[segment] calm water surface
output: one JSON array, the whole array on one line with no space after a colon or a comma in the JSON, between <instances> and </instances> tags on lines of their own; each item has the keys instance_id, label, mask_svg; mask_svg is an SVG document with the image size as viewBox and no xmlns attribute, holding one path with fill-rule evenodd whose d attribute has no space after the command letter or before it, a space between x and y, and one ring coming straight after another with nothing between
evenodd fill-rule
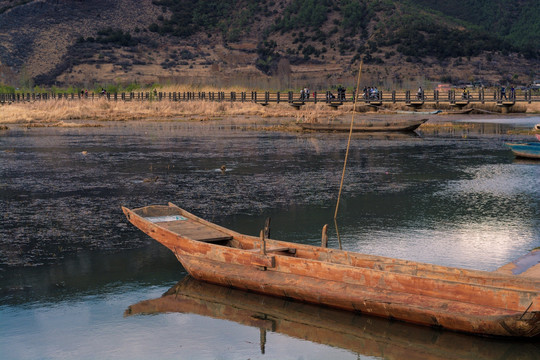
<instances>
[{"instance_id":1,"label":"calm water surface","mask_svg":"<svg viewBox=\"0 0 540 360\"><path fill-rule=\"evenodd\" d=\"M349 314L201 284L190 279L173 255L127 223L119 206L137 207L171 201L203 217L240 232L257 235L267 217L272 217L272 237L318 245L323 224L332 222L348 135L338 134L313 134L246 131L242 124L225 120L218 122L190 123L165 122L147 123L112 123L100 128L14 128L0 134L0 351L2 359L135 359L158 358L199 359L328 359L408 358L463 359L540 359L540 344L484 339ZM438 129L415 136L397 135L353 136L338 221L343 249L439 264L491 271L540 245L540 163L516 160L503 142L533 138L507 134L507 129L539 123L538 118L492 119L491 123L476 122L469 128ZM331 229L329 246L338 247L336 231ZM222 164L228 168L224 175L219 169Z\"/></svg>"}]
</instances>

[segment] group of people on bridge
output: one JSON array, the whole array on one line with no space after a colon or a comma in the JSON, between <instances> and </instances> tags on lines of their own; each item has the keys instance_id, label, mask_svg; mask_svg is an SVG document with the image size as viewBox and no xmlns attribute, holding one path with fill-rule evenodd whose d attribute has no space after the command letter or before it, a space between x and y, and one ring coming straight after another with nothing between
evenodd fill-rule
<instances>
[{"instance_id":1,"label":"group of people on bridge","mask_svg":"<svg viewBox=\"0 0 540 360\"><path fill-rule=\"evenodd\" d=\"M363 98L366 100L379 100L380 98L380 94L378 89L376 88L378 87L364 87L363 92Z\"/></svg>"},{"instance_id":2,"label":"group of people on bridge","mask_svg":"<svg viewBox=\"0 0 540 360\"><path fill-rule=\"evenodd\" d=\"M300 100L309 100L310 96L310 91L308 87L301 89L300 94Z\"/></svg>"},{"instance_id":3,"label":"group of people on bridge","mask_svg":"<svg viewBox=\"0 0 540 360\"><path fill-rule=\"evenodd\" d=\"M345 99L345 95L346 89L340 85L337 88L337 99L336 97L332 92L328 91L327 91L326 95L326 99L329 101L336 100L340 101L344 101Z\"/></svg>"},{"instance_id":4,"label":"group of people on bridge","mask_svg":"<svg viewBox=\"0 0 540 360\"><path fill-rule=\"evenodd\" d=\"M510 92L507 98L506 89L504 86L501 86L500 91L500 96L501 100L502 98L506 99L510 98L511 99L515 99L515 89L512 85L510 88Z\"/></svg>"},{"instance_id":5,"label":"group of people on bridge","mask_svg":"<svg viewBox=\"0 0 540 360\"><path fill-rule=\"evenodd\" d=\"M367 87L363 87L362 98L367 101L374 100L382 100L382 92L379 91L377 87L373 86ZM340 101L346 100L346 89L340 85L337 88L337 97L330 91L326 91L326 100L331 101L335 100ZM516 98L515 88L512 85L509 89L509 93L507 93L507 89L505 86L501 86L497 95L499 99L509 99L511 100ZM306 87L300 90L300 100L302 101L309 100L311 96L309 88ZM472 98L472 95L467 87L463 87L461 94L461 100L468 100ZM420 85L416 94L416 99L422 101L426 100L424 90ZM356 93L356 88L353 91L353 100ZM313 92L313 97L317 97L317 92Z\"/></svg>"}]
</instances>

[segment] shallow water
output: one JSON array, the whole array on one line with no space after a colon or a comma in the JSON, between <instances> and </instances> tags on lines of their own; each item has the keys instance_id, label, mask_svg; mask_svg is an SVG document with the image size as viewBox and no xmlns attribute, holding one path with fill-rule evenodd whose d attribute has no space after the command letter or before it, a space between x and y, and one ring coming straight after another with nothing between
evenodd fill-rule
<instances>
[{"instance_id":1,"label":"shallow water","mask_svg":"<svg viewBox=\"0 0 540 360\"><path fill-rule=\"evenodd\" d=\"M332 224L347 140L347 134L288 133L247 131L241 124L224 120L217 122L110 123L101 128L15 128L0 134L0 209L3 215L0 231L0 345L4 358L24 359L47 358L199 358L203 359L256 358L382 358L404 347L424 346L418 339L434 338L461 344L447 333L409 327L397 331L411 334L404 339L394 332L388 333L389 322L363 323L355 335L363 331L388 340L382 352L322 340L306 334L297 338L288 330L269 329L261 351L262 328L229 319L177 312L154 315L122 316L127 307L143 300L157 298L186 274L173 255L126 222L119 205L134 207L172 202L212 221L241 232L257 235L267 217L272 217L272 238L318 245L323 224ZM530 138L506 134L508 129L540 121L513 117L513 121L478 122L465 129L435 130L417 136L397 135L353 135L338 219L340 238L344 249L446 265L491 271L540 245L540 163L515 160L503 142ZM470 358L538 358L538 345L463 337L471 344ZM439 358L452 358L452 348L436 348ZM336 231L330 226L330 246L338 247Z\"/></svg>"}]
</instances>

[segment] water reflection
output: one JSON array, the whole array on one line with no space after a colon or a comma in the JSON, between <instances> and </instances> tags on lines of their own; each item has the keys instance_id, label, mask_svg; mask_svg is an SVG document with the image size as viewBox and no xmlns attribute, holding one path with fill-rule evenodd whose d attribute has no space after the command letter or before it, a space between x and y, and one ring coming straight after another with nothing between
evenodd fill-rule
<instances>
[{"instance_id":1,"label":"water reflection","mask_svg":"<svg viewBox=\"0 0 540 360\"><path fill-rule=\"evenodd\" d=\"M266 344L267 332L273 332L312 342L345 349L362 356L372 356L384 359L533 359L540 350L540 344L532 342L502 341L419 327L396 321L392 321L335 310L237 290L201 282L187 276L159 298L143 301L130 306L125 312L125 316L173 313L195 314L213 318L232 321L246 326L260 328L260 350L263 355L270 344Z\"/></svg>"}]
</instances>

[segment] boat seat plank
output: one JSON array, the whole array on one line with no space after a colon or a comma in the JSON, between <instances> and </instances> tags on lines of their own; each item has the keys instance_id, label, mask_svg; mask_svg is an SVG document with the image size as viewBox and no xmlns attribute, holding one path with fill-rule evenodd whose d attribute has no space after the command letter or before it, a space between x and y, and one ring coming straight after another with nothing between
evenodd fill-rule
<instances>
[{"instance_id":1,"label":"boat seat plank","mask_svg":"<svg viewBox=\"0 0 540 360\"><path fill-rule=\"evenodd\" d=\"M266 248L266 252L288 252L293 254L296 253L296 249L295 248L287 247L274 247L270 246ZM258 252L262 250L259 248L253 248L251 249L246 249L246 251L254 252Z\"/></svg>"},{"instance_id":2,"label":"boat seat plank","mask_svg":"<svg viewBox=\"0 0 540 360\"><path fill-rule=\"evenodd\" d=\"M234 238L226 233L209 227L199 223L189 220L180 220L178 221L169 221L156 223L160 226L181 236L194 240L206 242L215 242L220 241L231 240Z\"/></svg>"}]
</instances>

